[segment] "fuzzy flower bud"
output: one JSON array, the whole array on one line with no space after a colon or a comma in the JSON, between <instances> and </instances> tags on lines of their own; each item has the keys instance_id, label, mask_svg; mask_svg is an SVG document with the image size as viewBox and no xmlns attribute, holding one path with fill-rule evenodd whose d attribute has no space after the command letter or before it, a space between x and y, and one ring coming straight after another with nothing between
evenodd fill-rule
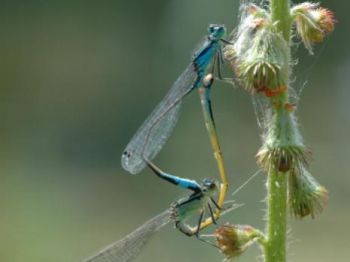
<instances>
[{"instance_id":1,"label":"fuzzy flower bud","mask_svg":"<svg viewBox=\"0 0 350 262\"><path fill-rule=\"evenodd\" d=\"M228 45L224 51L224 57L228 60L236 74L237 77L245 88L251 92L260 92L264 91L267 96L273 96L286 90L287 82L287 77L285 67L288 66L288 55L289 53L287 44L283 37L274 30L274 26L271 22L268 13L263 9L254 5L248 5L241 21L236 37L233 39L234 45ZM274 92L273 90L279 90L279 92Z\"/></svg>"},{"instance_id":2,"label":"fuzzy flower bud","mask_svg":"<svg viewBox=\"0 0 350 262\"><path fill-rule=\"evenodd\" d=\"M296 169L302 166L308 166L310 155L309 151L304 144L301 136L293 113L284 107L274 112L267 113L268 122L267 125L268 127L263 137L263 145L256 155L258 164L268 172L272 169L277 170L280 172L286 172L293 169Z\"/></svg>"},{"instance_id":3,"label":"fuzzy flower bud","mask_svg":"<svg viewBox=\"0 0 350 262\"><path fill-rule=\"evenodd\" d=\"M294 170L297 172L292 172L289 177L289 190L288 195L290 211L295 218L301 219L309 215L313 218L319 213L321 213L328 199L328 192L326 188L320 185L310 173L304 167L299 170Z\"/></svg>"},{"instance_id":4,"label":"fuzzy flower bud","mask_svg":"<svg viewBox=\"0 0 350 262\"><path fill-rule=\"evenodd\" d=\"M334 28L335 21L333 12L325 8L320 7L318 3L305 2L305 3L300 4L293 7L291 13L295 21L297 31L303 42L305 46L309 51L312 55L312 45L316 43L322 42L325 36L332 32Z\"/></svg>"},{"instance_id":5,"label":"fuzzy flower bud","mask_svg":"<svg viewBox=\"0 0 350 262\"><path fill-rule=\"evenodd\" d=\"M220 250L225 256L227 261L242 254L251 244L253 244L257 237L256 230L252 227L248 225L234 225L226 224L217 228L214 234L216 238L217 245Z\"/></svg>"},{"instance_id":6,"label":"fuzzy flower bud","mask_svg":"<svg viewBox=\"0 0 350 262\"><path fill-rule=\"evenodd\" d=\"M242 13L244 13L244 16L251 16L251 18L256 19L268 19L269 14L268 13L265 9L253 3L242 4Z\"/></svg>"},{"instance_id":7,"label":"fuzzy flower bud","mask_svg":"<svg viewBox=\"0 0 350 262\"><path fill-rule=\"evenodd\" d=\"M249 4L247 5L243 5L242 10L242 16L239 28L237 34L234 38L234 45L227 45L224 50L224 56L227 61L229 61L235 71L235 58L239 57L249 49L250 41L254 36L259 28L264 27L268 22L268 15L266 11L258 6L253 4Z\"/></svg>"}]
</instances>

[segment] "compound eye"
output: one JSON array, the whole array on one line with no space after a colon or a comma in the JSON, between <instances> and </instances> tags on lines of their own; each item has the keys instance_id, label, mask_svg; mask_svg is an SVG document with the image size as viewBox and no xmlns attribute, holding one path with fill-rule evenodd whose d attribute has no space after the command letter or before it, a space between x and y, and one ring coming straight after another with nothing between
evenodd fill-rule
<instances>
[{"instance_id":1,"label":"compound eye","mask_svg":"<svg viewBox=\"0 0 350 262\"><path fill-rule=\"evenodd\" d=\"M214 24L211 24L211 26L210 24L208 29L209 33L212 33L218 30L218 26Z\"/></svg>"},{"instance_id":2,"label":"compound eye","mask_svg":"<svg viewBox=\"0 0 350 262\"><path fill-rule=\"evenodd\" d=\"M209 185L209 189L214 189L216 186L214 182L213 182Z\"/></svg>"},{"instance_id":3,"label":"compound eye","mask_svg":"<svg viewBox=\"0 0 350 262\"><path fill-rule=\"evenodd\" d=\"M215 188L215 181L211 179L207 179L209 178L205 179L204 179L202 183L204 188L207 188L205 189L209 190L213 188Z\"/></svg>"}]
</instances>

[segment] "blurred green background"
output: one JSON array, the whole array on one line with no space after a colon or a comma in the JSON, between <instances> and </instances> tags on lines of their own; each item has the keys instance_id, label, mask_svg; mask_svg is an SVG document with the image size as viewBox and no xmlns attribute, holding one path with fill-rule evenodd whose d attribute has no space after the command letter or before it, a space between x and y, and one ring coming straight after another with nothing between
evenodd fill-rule
<instances>
[{"instance_id":1,"label":"blurred green background","mask_svg":"<svg viewBox=\"0 0 350 262\"><path fill-rule=\"evenodd\" d=\"M133 134L188 63L192 51L206 32L208 23L224 23L231 30L237 22L238 0L177 0L129 1L125 0L103 1L14 1L1 1L0 8L0 121L0 262L68 262L79 261L105 245L123 236L145 221L168 207L170 202L188 193L158 179L147 169L137 176L130 176L121 168L120 157L123 149ZM314 220L292 221L289 236L289 261L348 261L350 212L349 205L350 105L350 90L348 84L350 74L349 31L348 13L350 2L329 0L322 3L334 11L339 22L335 32L322 44L316 48L315 56L310 57L300 44L298 53L299 63L295 68L295 87L305 86L298 112L305 141L313 150L312 174L330 190L330 199L327 209ZM213 103L232 191L257 169L254 156L261 143L250 97L246 93L222 84L216 84L213 91ZM173 135L155 162L166 171L199 180L205 177L216 176L216 169L207 135L204 128L198 96L192 93L184 104L183 113ZM158 233L137 261L222 261L222 256L215 249L180 234L170 226ZM251 224L263 228L264 202L264 176L260 176L234 198L246 205L220 221ZM237 261L256 261L259 253L257 248L252 248Z\"/></svg>"}]
</instances>

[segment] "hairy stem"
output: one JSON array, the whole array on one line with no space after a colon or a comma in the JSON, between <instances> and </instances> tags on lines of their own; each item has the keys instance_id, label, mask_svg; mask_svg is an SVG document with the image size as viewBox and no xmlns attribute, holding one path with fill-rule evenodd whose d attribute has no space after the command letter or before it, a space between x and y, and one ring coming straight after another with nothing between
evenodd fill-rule
<instances>
[{"instance_id":1,"label":"hairy stem","mask_svg":"<svg viewBox=\"0 0 350 262\"><path fill-rule=\"evenodd\" d=\"M286 243L287 221L287 186L288 178L287 173L282 173L278 171L275 165L272 165L269 170L267 184L267 207L266 242L264 246L264 250L265 262L286 262ZM272 20L276 25L277 30L283 35L289 46L291 25L290 8L290 0L270 0L270 7ZM288 104L288 95L287 91L277 98L281 104ZM277 114L277 122L281 111L275 108L273 114ZM289 66L286 66L286 75L289 76L290 72ZM278 123L270 123L274 125ZM288 55L290 57L290 51Z\"/></svg>"},{"instance_id":2,"label":"hairy stem","mask_svg":"<svg viewBox=\"0 0 350 262\"><path fill-rule=\"evenodd\" d=\"M286 261L286 240L287 218L287 177L286 173L282 173L274 171L271 171L268 175L268 198L267 202L268 206L267 215L267 240L264 246L265 262L282 262Z\"/></svg>"},{"instance_id":3,"label":"hairy stem","mask_svg":"<svg viewBox=\"0 0 350 262\"><path fill-rule=\"evenodd\" d=\"M291 23L292 19L290 15L290 0L270 0L270 4L271 16L273 22L277 22L277 27L280 32L281 32L285 39L285 40L289 42L291 27Z\"/></svg>"}]
</instances>

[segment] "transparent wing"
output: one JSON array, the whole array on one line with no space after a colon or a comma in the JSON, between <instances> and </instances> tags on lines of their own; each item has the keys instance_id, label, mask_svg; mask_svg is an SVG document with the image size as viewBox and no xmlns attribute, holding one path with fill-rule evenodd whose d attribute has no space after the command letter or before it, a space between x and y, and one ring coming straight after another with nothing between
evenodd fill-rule
<instances>
[{"instance_id":1,"label":"transparent wing","mask_svg":"<svg viewBox=\"0 0 350 262\"><path fill-rule=\"evenodd\" d=\"M171 221L170 214L170 208L162 213L144 223L144 224L123 238L112 244L103 249L96 254L83 261L85 262L124 262L131 261L136 258L151 237L161 228L166 225Z\"/></svg>"},{"instance_id":2,"label":"transparent wing","mask_svg":"<svg viewBox=\"0 0 350 262\"><path fill-rule=\"evenodd\" d=\"M133 174L139 173L146 165L145 159L151 161L160 151L169 137L178 120L182 99L187 94L195 87L198 76L193 65L191 63L179 77L173 85L163 100L162 100L145 121L130 141L123 153L121 162L124 169Z\"/></svg>"}]
</instances>

